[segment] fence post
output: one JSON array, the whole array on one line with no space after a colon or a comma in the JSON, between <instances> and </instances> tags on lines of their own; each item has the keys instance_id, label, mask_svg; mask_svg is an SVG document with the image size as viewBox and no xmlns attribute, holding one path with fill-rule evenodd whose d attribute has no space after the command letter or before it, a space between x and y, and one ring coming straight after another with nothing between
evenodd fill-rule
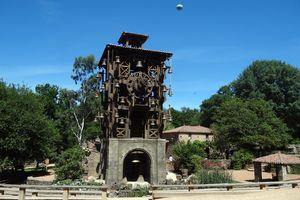
<instances>
[{"instance_id":1,"label":"fence post","mask_svg":"<svg viewBox=\"0 0 300 200\"><path fill-rule=\"evenodd\" d=\"M107 200L107 187L102 187L101 190L102 191L101 194L101 200Z\"/></svg>"},{"instance_id":2,"label":"fence post","mask_svg":"<svg viewBox=\"0 0 300 200\"><path fill-rule=\"evenodd\" d=\"M25 200L26 188L24 187L19 187L19 200Z\"/></svg>"},{"instance_id":3,"label":"fence post","mask_svg":"<svg viewBox=\"0 0 300 200\"><path fill-rule=\"evenodd\" d=\"M261 184L259 185L260 189L261 190L262 190L266 188L266 185L265 184Z\"/></svg>"},{"instance_id":4,"label":"fence post","mask_svg":"<svg viewBox=\"0 0 300 200\"><path fill-rule=\"evenodd\" d=\"M152 200L156 199L155 198L154 190L158 189L154 186L152 184L150 188L152 192L151 196L152 194Z\"/></svg>"},{"instance_id":5,"label":"fence post","mask_svg":"<svg viewBox=\"0 0 300 200\"><path fill-rule=\"evenodd\" d=\"M296 188L298 185L298 183L292 183L292 188Z\"/></svg>"},{"instance_id":6,"label":"fence post","mask_svg":"<svg viewBox=\"0 0 300 200\"><path fill-rule=\"evenodd\" d=\"M233 189L233 186L226 186L227 191L229 191Z\"/></svg>"},{"instance_id":7,"label":"fence post","mask_svg":"<svg viewBox=\"0 0 300 200\"><path fill-rule=\"evenodd\" d=\"M69 198L69 188L65 187L63 189L63 200L68 200Z\"/></svg>"},{"instance_id":8,"label":"fence post","mask_svg":"<svg viewBox=\"0 0 300 200\"><path fill-rule=\"evenodd\" d=\"M32 192L32 196L38 197L36 196L38 196L38 192Z\"/></svg>"}]
</instances>

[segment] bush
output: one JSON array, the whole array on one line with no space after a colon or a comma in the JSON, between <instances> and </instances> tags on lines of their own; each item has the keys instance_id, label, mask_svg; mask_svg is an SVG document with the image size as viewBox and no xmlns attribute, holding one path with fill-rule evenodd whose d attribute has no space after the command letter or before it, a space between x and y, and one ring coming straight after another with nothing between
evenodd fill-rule
<instances>
[{"instance_id":1,"label":"bush","mask_svg":"<svg viewBox=\"0 0 300 200\"><path fill-rule=\"evenodd\" d=\"M197 184L206 184L223 183L231 183L233 182L232 178L232 174L228 171L224 170L219 170L215 169L213 170L202 170L198 171L192 179L192 183Z\"/></svg>"},{"instance_id":2,"label":"bush","mask_svg":"<svg viewBox=\"0 0 300 200\"><path fill-rule=\"evenodd\" d=\"M254 157L253 154L245 150L240 150L236 152L235 152L232 158L232 168L238 170L245 168L245 167L247 164L251 164Z\"/></svg>"},{"instance_id":3,"label":"bush","mask_svg":"<svg viewBox=\"0 0 300 200\"><path fill-rule=\"evenodd\" d=\"M191 174L193 172L200 167L200 165L202 158L206 157L206 154L204 149L206 148L206 144L203 142L198 141L190 142L188 140L187 144L186 142L179 142L174 146L173 151L179 169L188 169Z\"/></svg>"},{"instance_id":4,"label":"bush","mask_svg":"<svg viewBox=\"0 0 300 200\"><path fill-rule=\"evenodd\" d=\"M55 169L56 177L56 181L60 181L70 179L68 180L73 180L80 179L82 176L84 172L83 166L82 165L82 161L85 156L85 152L79 147L75 147L71 148L63 152L58 158Z\"/></svg>"},{"instance_id":5,"label":"bush","mask_svg":"<svg viewBox=\"0 0 300 200\"><path fill-rule=\"evenodd\" d=\"M292 165L291 168L291 173L294 174L300 174L300 165Z\"/></svg>"}]
</instances>

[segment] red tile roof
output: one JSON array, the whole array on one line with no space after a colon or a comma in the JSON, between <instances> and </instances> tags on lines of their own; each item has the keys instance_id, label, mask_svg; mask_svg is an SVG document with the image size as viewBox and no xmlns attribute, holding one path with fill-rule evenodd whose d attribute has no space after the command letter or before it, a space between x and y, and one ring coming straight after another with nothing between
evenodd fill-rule
<instances>
[{"instance_id":1,"label":"red tile roof","mask_svg":"<svg viewBox=\"0 0 300 200\"><path fill-rule=\"evenodd\" d=\"M287 164L285 165L294 164L300 164L300 158L299 158L295 156L283 154L281 152L277 152L277 153L261 157L254 159L253 162L267 163L272 164Z\"/></svg>"},{"instance_id":2,"label":"red tile roof","mask_svg":"<svg viewBox=\"0 0 300 200\"><path fill-rule=\"evenodd\" d=\"M200 126L187 126L183 125L185 126L181 126L174 129L168 130L163 132L163 134L174 133L192 133L199 134L203 133L208 134L206 133L211 134L212 134L212 130L206 127Z\"/></svg>"}]
</instances>

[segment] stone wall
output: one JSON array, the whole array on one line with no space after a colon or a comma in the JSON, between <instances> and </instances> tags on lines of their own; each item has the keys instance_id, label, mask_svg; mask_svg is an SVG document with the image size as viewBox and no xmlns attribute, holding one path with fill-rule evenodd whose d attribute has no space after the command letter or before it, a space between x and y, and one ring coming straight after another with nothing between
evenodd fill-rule
<instances>
[{"instance_id":1,"label":"stone wall","mask_svg":"<svg viewBox=\"0 0 300 200\"><path fill-rule=\"evenodd\" d=\"M166 174L165 163L165 151L166 139L150 139L138 138L122 139L110 138L108 147L108 164L106 172L106 183L109 185L121 182L123 178L123 167L124 159L128 153L129 153L133 150L141 150L145 152L149 155L151 161L150 172L150 179L152 184L157 184L161 183L165 181Z\"/></svg>"}]
</instances>

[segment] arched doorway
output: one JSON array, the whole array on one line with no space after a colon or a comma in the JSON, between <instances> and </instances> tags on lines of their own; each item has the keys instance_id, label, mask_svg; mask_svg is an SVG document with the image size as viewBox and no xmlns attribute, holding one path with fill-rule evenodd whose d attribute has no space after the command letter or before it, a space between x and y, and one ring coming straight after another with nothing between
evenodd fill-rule
<instances>
[{"instance_id":1,"label":"arched doorway","mask_svg":"<svg viewBox=\"0 0 300 200\"><path fill-rule=\"evenodd\" d=\"M137 181L139 177L141 177L142 176L144 180L150 183L150 171L151 161L149 156L145 151L141 150L133 150L127 154L124 160L123 167L123 178L126 177L128 181Z\"/></svg>"}]
</instances>

